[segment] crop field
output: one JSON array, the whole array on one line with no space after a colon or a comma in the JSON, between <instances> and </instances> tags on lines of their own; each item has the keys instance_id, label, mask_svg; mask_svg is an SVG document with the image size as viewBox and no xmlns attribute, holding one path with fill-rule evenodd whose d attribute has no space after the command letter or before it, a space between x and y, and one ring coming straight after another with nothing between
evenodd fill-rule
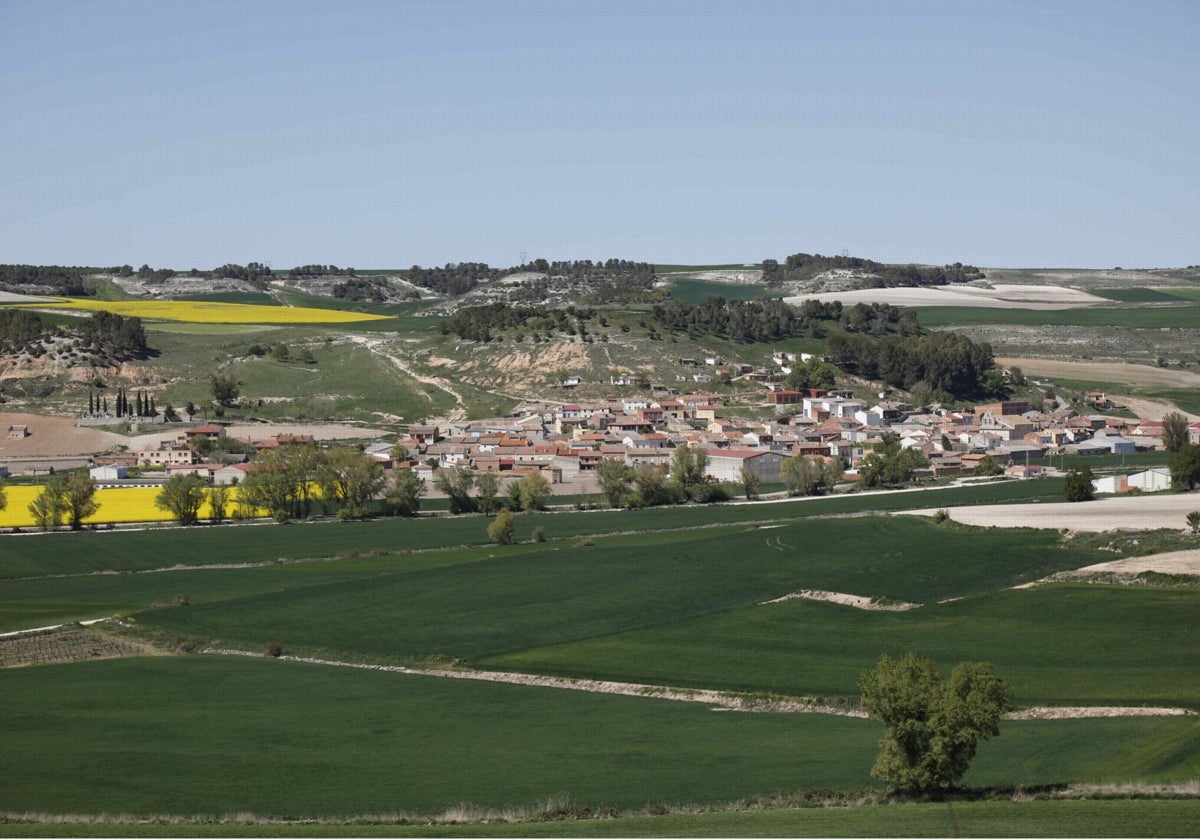
<instances>
[{"instance_id":1,"label":"crop field","mask_svg":"<svg viewBox=\"0 0 1200 840\"><path fill-rule=\"evenodd\" d=\"M249 657L204 655L140 656L103 636L173 650L180 642L260 653L273 640L288 653L363 664L454 667L767 695L823 698L837 708L856 705L859 675L881 655L915 650L948 668L964 658L992 660L1022 706L1180 706L1200 712L1200 649L1192 629L1200 590L1194 584L1154 587L1071 582L1011 587L1141 550L1141 540L1065 539L1058 531L982 528L864 512L1060 497L1061 481L1043 480L734 506L520 514L516 546L490 545L483 516L0 537L0 631L121 614L126 629L64 630L46 637L46 651L24 638L6 645L27 666L0 671L7 711L1 720L0 813L187 815L249 814L288 819L441 814L461 805L536 814L547 800L632 815L691 805L721 810L740 798L791 796L814 787L878 798L884 789L869 773L881 727L870 720L825 714L717 713L702 703ZM964 783L972 790L1086 784L1183 784L1200 777L1200 717L1195 716L1005 721L1001 737L982 746ZM722 813L568 823L518 823L511 834L915 834L944 830L947 805L904 806ZM1200 805L1195 802L1075 803L954 802L958 833L1000 835L1012 826L1053 826L1058 835L1116 826L1140 812L1139 833L1180 834ZM784 596L807 588L922 605L902 611L871 610ZM89 644L74 657L121 657L65 663L72 633ZM69 832L139 834L131 825L74 828ZM55 824L5 823L21 836ZM240 833L295 833L293 826L262 826ZM547 542L530 541L533 528L545 527ZM1146 534L1146 549L1170 544ZM457 829L422 826L422 835Z\"/></svg>"},{"instance_id":2,"label":"crop field","mask_svg":"<svg viewBox=\"0 0 1200 840\"><path fill-rule=\"evenodd\" d=\"M173 517L169 512L157 507L154 501L162 489L157 487L98 487L95 498L99 506L97 513L82 522L85 527L94 524L119 524L172 521ZM0 528L33 528L37 525L28 507L42 491L42 487L35 485L13 485L6 487L8 506L0 512ZM230 488L228 511L236 505L237 488ZM200 509L200 517L207 519L212 512L206 502ZM8 563L0 560L0 578L4 575L3 567Z\"/></svg>"},{"instance_id":3,"label":"crop field","mask_svg":"<svg viewBox=\"0 0 1200 840\"><path fill-rule=\"evenodd\" d=\"M744 796L817 788L865 788L880 726L870 721L821 715L719 714L695 704L332 668L301 663L191 656L41 666L4 673L10 696L0 727L7 759L0 768L0 809L60 813L202 814L245 813L294 818L390 813L435 813L461 801L484 807L529 806L550 796L593 807L639 809L650 803L719 804ZM1115 781L1135 776L1149 781L1184 778L1198 771L1194 756L1200 725L1194 718L1009 723L1002 737L983 748L969 782L979 786Z\"/></svg>"},{"instance_id":4,"label":"crop field","mask_svg":"<svg viewBox=\"0 0 1200 840\"><path fill-rule=\"evenodd\" d=\"M38 304L37 308L51 308L94 311L106 311L123 316L147 319L199 323L245 324L335 324L382 319L386 316L340 310L299 307L282 307L274 305L232 303L215 301L163 300L102 300L87 298L69 298L57 303Z\"/></svg>"}]
</instances>

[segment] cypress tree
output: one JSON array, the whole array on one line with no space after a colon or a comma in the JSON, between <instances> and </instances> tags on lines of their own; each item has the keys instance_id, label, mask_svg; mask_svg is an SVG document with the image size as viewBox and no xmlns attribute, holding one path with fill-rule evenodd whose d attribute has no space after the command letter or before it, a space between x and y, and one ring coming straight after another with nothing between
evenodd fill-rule
<instances>
[{"instance_id":1,"label":"cypress tree","mask_svg":"<svg viewBox=\"0 0 1200 840\"><path fill-rule=\"evenodd\" d=\"M106 395L103 399L103 412L108 415L108 408L109 408L108 404Z\"/></svg>"},{"instance_id":2,"label":"cypress tree","mask_svg":"<svg viewBox=\"0 0 1200 840\"><path fill-rule=\"evenodd\" d=\"M94 409L93 394L90 390L88 395L89 399L89 404L88 411L89 415L94 414Z\"/></svg>"}]
</instances>

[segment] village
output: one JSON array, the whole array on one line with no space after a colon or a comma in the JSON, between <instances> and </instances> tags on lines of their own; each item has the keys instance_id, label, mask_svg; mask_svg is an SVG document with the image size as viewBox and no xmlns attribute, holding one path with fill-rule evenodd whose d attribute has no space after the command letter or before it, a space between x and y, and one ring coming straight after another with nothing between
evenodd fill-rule
<instances>
[{"instance_id":1,"label":"village","mask_svg":"<svg viewBox=\"0 0 1200 840\"><path fill-rule=\"evenodd\" d=\"M961 410L913 406L880 394L877 402L860 399L847 390L787 390L767 379L764 403L774 411L769 419L740 416L741 408L712 393L647 395L579 402L530 402L516 406L507 416L416 425L396 436L354 428L359 448L388 472L407 468L431 487L437 471L463 468L515 481L534 472L542 475L556 495L595 493L600 462L613 459L633 468L649 465L667 472L679 446L706 454L706 478L713 483L741 483L749 470L763 486L785 481L784 461L798 456L822 464L838 464L843 482L854 482L869 455L887 443L922 455L913 479L943 479L1000 473L1017 478L1036 478L1052 470L1055 457L1126 454L1163 449L1161 420L1124 419L1100 413L1111 404L1103 392L1085 395L1095 413L1082 413L1055 399L1055 409L1041 412L1022 399L988 403ZM255 454L281 446L339 439L336 426L315 434L221 422L190 423L186 414L180 422L165 423L158 416L155 434L133 438L142 445L99 451L84 462L96 483L109 487L161 484L174 475L197 475L217 485L237 485L256 468ZM1170 471L1160 467L1134 475L1097 478L1095 492L1157 491L1170 488ZM9 426L10 440L30 434L25 424ZM1200 422L1189 425L1190 440L1200 442ZM93 426L98 418L90 414L79 419L79 426ZM776 352L775 361L784 365L796 357Z\"/></svg>"}]
</instances>

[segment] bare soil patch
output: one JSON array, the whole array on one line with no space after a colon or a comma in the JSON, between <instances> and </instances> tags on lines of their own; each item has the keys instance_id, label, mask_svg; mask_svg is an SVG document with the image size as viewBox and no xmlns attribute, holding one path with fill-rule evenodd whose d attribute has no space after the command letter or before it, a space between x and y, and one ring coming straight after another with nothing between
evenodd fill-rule
<instances>
[{"instance_id":1,"label":"bare soil patch","mask_svg":"<svg viewBox=\"0 0 1200 840\"><path fill-rule=\"evenodd\" d=\"M1073 571L1060 573L1057 577L1083 577L1098 573L1137 574L1145 571L1174 575L1200 576L1200 548L1188 550L1128 558L1091 565Z\"/></svg>"},{"instance_id":2,"label":"bare soil patch","mask_svg":"<svg viewBox=\"0 0 1200 840\"><path fill-rule=\"evenodd\" d=\"M905 611L921 605L907 602L882 602L868 597L850 594L819 590L813 590L805 589L784 596L763 602L762 605L778 603L796 599L802 599L835 603L859 609L877 611Z\"/></svg>"},{"instance_id":3,"label":"bare soil patch","mask_svg":"<svg viewBox=\"0 0 1200 840\"><path fill-rule=\"evenodd\" d=\"M6 413L0 413L0 460L34 459L79 456L102 452L114 446L127 443L127 439L122 435L93 428L77 428L73 418L21 413ZM11 425L26 425L30 435L22 439L10 439L6 436Z\"/></svg>"},{"instance_id":4,"label":"bare soil patch","mask_svg":"<svg viewBox=\"0 0 1200 840\"><path fill-rule=\"evenodd\" d=\"M88 627L65 626L55 630L0 639L0 668L21 667L29 665L135 656L164 655L163 651L146 642L132 639Z\"/></svg>"},{"instance_id":5,"label":"bare soil patch","mask_svg":"<svg viewBox=\"0 0 1200 840\"><path fill-rule=\"evenodd\" d=\"M952 287L897 287L834 292L784 298L787 303L797 304L806 299L825 301L839 300L848 305L859 303L886 303L898 306L958 306L984 308L1051 310L1091 306L1108 302L1103 299L1079 290L1056 286L1029 286L1012 284L993 287L958 286Z\"/></svg>"},{"instance_id":6,"label":"bare soil patch","mask_svg":"<svg viewBox=\"0 0 1200 840\"><path fill-rule=\"evenodd\" d=\"M1001 505L988 505L945 508L951 518L963 524L987 527L1021 527L1094 532L1121 530L1184 529L1186 513L1200 509L1200 493L1114 497L1079 503L1040 503ZM905 512L909 515L932 516L936 510L928 509Z\"/></svg>"}]
</instances>

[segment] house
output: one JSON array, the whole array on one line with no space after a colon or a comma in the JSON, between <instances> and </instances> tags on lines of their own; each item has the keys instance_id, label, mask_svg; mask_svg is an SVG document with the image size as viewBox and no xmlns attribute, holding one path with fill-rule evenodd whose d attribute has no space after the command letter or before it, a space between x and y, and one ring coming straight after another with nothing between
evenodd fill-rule
<instances>
[{"instance_id":1,"label":"house","mask_svg":"<svg viewBox=\"0 0 1200 840\"><path fill-rule=\"evenodd\" d=\"M124 466L112 465L95 466L89 469L89 475L93 481L100 482L121 480L127 478L127 468Z\"/></svg>"},{"instance_id":2,"label":"house","mask_svg":"<svg viewBox=\"0 0 1200 840\"><path fill-rule=\"evenodd\" d=\"M164 466L168 464L191 464L197 462L199 458L195 451L186 447L177 448L166 446L159 449L149 450L141 450L135 453L139 463L155 466Z\"/></svg>"},{"instance_id":3,"label":"house","mask_svg":"<svg viewBox=\"0 0 1200 840\"><path fill-rule=\"evenodd\" d=\"M14 424L9 426L8 431L8 439L13 440L21 440L30 435L26 424Z\"/></svg>"},{"instance_id":4,"label":"house","mask_svg":"<svg viewBox=\"0 0 1200 840\"><path fill-rule=\"evenodd\" d=\"M778 452L743 449L731 449L723 450L709 449L707 452L708 460L705 473L719 481L740 483L742 467L747 467L757 476L760 482L778 482L782 480L782 465L786 457Z\"/></svg>"},{"instance_id":5,"label":"house","mask_svg":"<svg viewBox=\"0 0 1200 840\"><path fill-rule=\"evenodd\" d=\"M213 472L213 480L215 485L233 485L242 483L248 474L256 469L257 465L246 463L240 464L233 464L222 467Z\"/></svg>"},{"instance_id":6,"label":"house","mask_svg":"<svg viewBox=\"0 0 1200 840\"><path fill-rule=\"evenodd\" d=\"M211 441L214 441L226 435L226 431L225 427L218 424L206 424L193 427L185 432L189 436L201 436Z\"/></svg>"},{"instance_id":7,"label":"house","mask_svg":"<svg viewBox=\"0 0 1200 840\"><path fill-rule=\"evenodd\" d=\"M1041 465L1029 465L1021 464L1010 466L1005 469L1005 475L1022 479L1028 479L1039 478L1043 476L1046 468Z\"/></svg>"}]
</instances>

